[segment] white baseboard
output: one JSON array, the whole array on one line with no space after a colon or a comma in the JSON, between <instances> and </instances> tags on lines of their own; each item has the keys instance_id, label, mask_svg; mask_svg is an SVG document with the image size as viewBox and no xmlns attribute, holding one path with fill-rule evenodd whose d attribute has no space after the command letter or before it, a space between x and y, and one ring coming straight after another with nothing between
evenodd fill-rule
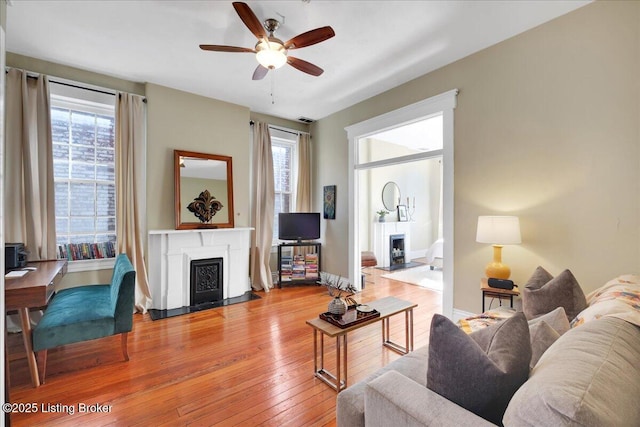
<instances>
[{"instance_id":1,"label":"white baseboard","mask_svg":"<svg viewBox=\"0 0 640 427\"><path fill-rule=\"evenodd\" d=\"M424 258L426 255L427 250L425 249L420 249L416 250L408 251L409 260L411 260L419 258Z\"/></svg>"}]
</instances>

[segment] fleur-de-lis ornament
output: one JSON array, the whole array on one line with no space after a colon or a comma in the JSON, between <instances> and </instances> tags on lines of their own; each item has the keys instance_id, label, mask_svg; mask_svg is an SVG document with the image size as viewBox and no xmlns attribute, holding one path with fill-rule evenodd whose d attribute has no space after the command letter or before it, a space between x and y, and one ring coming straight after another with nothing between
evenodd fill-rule
<instances>
[{"instance_id":1,"label":"fleur-de-lis ornament","mask_svg":"<svg viewBox=\"0 0 640 427\"><path fill-rule=\"evenodd\" d=\"M223 206L222 203L212 196L208 190L205 190L186 207L191 212L203 223L207 223L211 222L216 213L221 210Z\"/></svg>"}]
</instances>

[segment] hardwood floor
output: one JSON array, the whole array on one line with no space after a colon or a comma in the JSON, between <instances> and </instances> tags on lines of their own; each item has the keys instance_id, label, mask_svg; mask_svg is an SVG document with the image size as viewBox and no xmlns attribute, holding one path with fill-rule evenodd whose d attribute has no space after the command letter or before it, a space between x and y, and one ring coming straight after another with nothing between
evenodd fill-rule
<instances>
[{"instance_id":1,"label":"hardwood floor","mask_svg":"<svg viewBox=\"0 0 640 427\"><path fill-rule=\"evenodd\" d=\"M134 315L134 330L129 335L129 363L122 360L119 337L111 337L49 350L46 383L37 389L31 387L25 359L11 361L11 402L35 403L36 413L15 413L10 416L13 426L125 426L168 426L183 425L224 426L335 426L336 393L313 375L313 348L312 329L304 323L325 310L330 299L324 287L306 286L275 289L268 293L259 292L261 299L153 322L147 314ZM433 314L441 311L441 295L433 291L380 277L385 272L369 267L366 271L366 287L355 299L363 303L391 295L417 303L414 313L415 348L427 344L430 321ZM349 333L348 384L353 384L400 356L381 345L380 323ZM391 318L391 337L401 343L404 336L404 315ZM325 356L325 367L332 369L335 358L334 340L324 340L329 351ZM12 352L20 348L20 334L11 334L8 341Z\"/></svg>"}]
</instances>

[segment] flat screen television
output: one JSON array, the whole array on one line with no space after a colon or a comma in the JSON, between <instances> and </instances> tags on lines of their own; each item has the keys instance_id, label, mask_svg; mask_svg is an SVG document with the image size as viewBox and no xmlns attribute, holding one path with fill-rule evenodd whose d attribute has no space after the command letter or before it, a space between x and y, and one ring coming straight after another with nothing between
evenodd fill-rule
<instances>
[{"instance_id":1,"label":"flat screen television","mask_svg":"<svg viewBox=\"0 0 640 427\"><path fill-rule=\"evenodd\" d=\"M318 239L320 236L320 213L279 213L278 224L278 238L281 240L305 241Z\"/></svg>"}]
</instances>

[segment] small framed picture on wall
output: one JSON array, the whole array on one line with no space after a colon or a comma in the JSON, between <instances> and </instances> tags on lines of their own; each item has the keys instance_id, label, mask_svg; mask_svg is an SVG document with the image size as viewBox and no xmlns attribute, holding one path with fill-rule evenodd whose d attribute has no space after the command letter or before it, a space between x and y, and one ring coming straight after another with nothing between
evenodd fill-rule
<instances>
[{"instance_id":1,"label":"small framed picture on wall","mask_svg":"<svg viewBox=\"0 0 640 427\"><path fill-rule=\"evenodd\" d=\"M408 220L408 216L407 209L406 205L398 205L397 208L398 217L398 221L403 222L409 221Z\"/></svg>"},{"instance_id":2,"label":"small framed picture on wall","mask_svg":"<svg viewBox=\"0 0 640 427\"><path fill-rule=\"evenodd\" d=\"M323 215L325 219L335 219L336 201L336 185L331 185L327 186L324 186L324 196L323 211L324 215Z\"/></svg>"}]
</instances>

